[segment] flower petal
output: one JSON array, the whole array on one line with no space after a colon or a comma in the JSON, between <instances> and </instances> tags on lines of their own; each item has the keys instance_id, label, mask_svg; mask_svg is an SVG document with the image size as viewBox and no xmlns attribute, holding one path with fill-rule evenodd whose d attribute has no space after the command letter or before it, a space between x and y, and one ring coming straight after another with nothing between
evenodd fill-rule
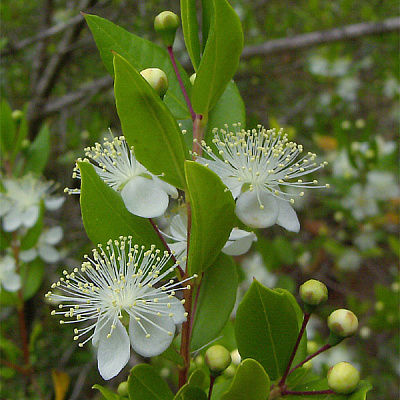
<instances>
[{"instance_id":1,"label":"flower petal","mask_svg":"<svg viewBox=\"0 0 400 400\"><path fill-rule=\"evenodd\" d=\"M130 345L128 333L125 328L119 320L116 320L115 329L111 328L112 323L111 319L105 323L97 334L96 343L98 347L97 357L98 359L98 369L103 379L108 380L117 375L127 363L130 357ZM99 320L97 324L101 324L101 320ZM112 331L110 336L107 335Z\"/></svg>"},{"instance_id":2,"label":"flower petal","mask_svg":"<svg viewBox=\"0 0 400 400\"><path fill-rule=\"evenodd\" d=\"M45 207L49 210L52 211L54 211L60 208L63 204L65 200L65 197L49 197L44 200Z\"/></svg>"},{"instance_id":3,"label":"flower petal","mask_svg":"<svg viewBox=\"0 0 400 400\"><path fill-rule=\"evenodd\" d=\"M179 194L178 193L177 189L173 186L166 182L156 176L153 175L153 181L159 186L169 195L174 199L177 199Z\"/></svg>"},{"instance_id":4,"label":"flower petal","mask_svg":"<svg viewBox=\"0 0 400 400\"><path fill-rule=\"evenodd\" d=\"M121 195L128 210L135 215L146 218L152 218L160 216L164 213L168 206L169 199L166 192L152 180L139 176L135 176L125 185L121 192Z\"/></svg>"},{"instance_id":5,"label":"flower petal","mask_svg":"<svg viewBox=\"0 0 400 400\"><path fill-rule=\"evenodd\" d=\"M259 198L265 209L260 209L260 204L255 190L252 191L248 190L240 195L236 203L236 214L241 221L250 227L257 228L265 228L275 224L278 217L279 209L278 202L275 197L264 192L260 192Z\"/></svg>"},{"instance_id":6,"label":"flower petal","mask_svg":"<svg viewBox=\"0 0 400 400\"><path fill-rule=\"evenodd\" d=\"M41 241L49 245L54 245L60 242L63 236L63 231L62 227L58 226L54 226L44 231L41 235L40 241Z\"/></svg>"},{"instance_id":7,"label":"flower petal","mask_svg":"<svg viewBox=\"0 0 400 400\"><path fill-rule=\"evenodd\" d=\"M246 253L250 249L252 242L257 240L257 236L252 232L245 231L237 228L234 228L231 233L229 239L222 250L222 252L228 255L235 256L240 255Z\"/></svg>"},{"instance_id":8,"label":"flower petal","mask_svg":"<svg viewBox=\"0 0 400 400\"><path fill-rule=\"evenodd\" d=\"M32 205L24 211L22 224L28 228L30 228L34 226L37 221L39 217L40 209L39 205Z\"/></svg>"},{"instance_id":9,"label":"flower petal","mask_svg":"<svg viewBox=\"0 0 400 400\"><path fill-rule=\"evenodd\" d=\"M1 283L5 290L9 292L14 292L20 289L21 287L21 279L19 275L16 272L12 271L8 271L3 274Z\"/></svg>"},{"instance_id":10,"label":"flower petal","mask_svg":"<svg viewBox=\"0 0 400 400\"><path fill-rule=\"evenodd\" d=\"M279 209L279 214L276 223L284 228L289 231L295 232L299 232L300 228L300 224L296 213L288 201L280 200L278 201Z\"/></svg>"},{"instance_id":11,"label":"flower petal","mask_svg":"<svg viewBox=\"0 0 400 400\"><path fill-rule=\"evenodd\" d=\"M48 263L54 263L58 262L61 258L59 251L54 247L50 245L42 244L38 247L38 251L40 258L41 256L42 260Z\"/></svg>"},{"instance_id":12,"label":"flower petal","mask_svg":"<svg viewBox=\"0 0 400 400\"><path fill-rule=\"evenodd\" d=\"M30 262L34 260L37 256L38 252L37 252L36 248L31 248L31 249L23 251L20 252L20 260L24 262Z\"/></svg>"},{"instance_id":13,"label":"flower petal","mask_svg":"<svg viewBox=\"0 0 400 400\"><path fill-rule=\"evenodd\" d=\"M130 318L129 333L132 348L139 354L145 357L151 357L159 355L169 347L174 337L175 329L175 324L173 318L168 316L158 316L150 313L146 313L145 317L154 323L146 321L143 317L140 321L146 331L140 326L138 321L133 317ZM146 333L150 335L149 337L146 337Z\"/></svg>"},{"instance_id":14,"label":"flower petal","mask_svg":"<svg viewBox=\"0 0 400 400\"><path fill-rule=\"evenodd\" d=\"M16 208L14 208L7 214L3 217L3 227L4 231L8 232L12 232L19 228L23 223L23 216L21 212Z\"/></svg>"}]
</instances>

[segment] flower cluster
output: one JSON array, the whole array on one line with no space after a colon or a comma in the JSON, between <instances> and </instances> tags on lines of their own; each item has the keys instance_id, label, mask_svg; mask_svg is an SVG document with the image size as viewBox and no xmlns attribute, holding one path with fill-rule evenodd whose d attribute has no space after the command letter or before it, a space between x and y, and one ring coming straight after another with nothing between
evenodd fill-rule
<instances>
[{"instance_id":1,"label":"flower cluster","mask_svg":"<svg viewBox=\"0 0 400 400\"><path fill-rule=\"evenodd\" d=\"M85 156L87 157L84 161L90 161L93 165L95 170L102 180L115 190L121 193L122 198L126 207L131 213L144 218L153 218L161 216L167 209L169 201L169 196L176 199L178 195L176 188L152 174L142 165L137 161L134 155L133 148L129 148L124 136L119 137L115 137L110 141L105 137L103 145L96 143L95 146L85 148ZM73 174L73 178L81 178L78 165L76 165ZM65 189L69 194L80 193L80 189Z\"/></svg>"},{"instance_id":2,"label":"flower cluster","mask_svg":"<svg viewBox=\"0 0 400 400\"><path fill-rule=\"evenodd\" d=\"M7 232L12 232L21 227L30 228L34 226L38 219L40 214L40 207L43 201L46 208L51 211L59 209L65 200L61 197L51 197L50 195L53 185L51 182L44 182L30 174L18 179L4 179L2 182L5 191L0 193L0 215L3 219L3 229Z\"/></svg>"},{"instance_id":3,"label":"flower cluster","mask_svg":"<svg viewBox=\"0 0 400 400\"><path fill-rule=\"evenodd\" d=\"M186 314L183 305L184 301L175 297L177 291L191 287L182 285L185 281L177 282L169 277L176 265L169 267L170 257L168 252L162 252L153 246L148 250L132 243L131 238L122 237L118 240L109 241L105 249L100 244L91 257L87 256L80 269L76 268L71 272L64 271L64 276L51 286L54 292L50 291L45 295L51 302L58 303L58 311L52 311L52 315L59 314L72 319L67 321L61 320L60 323L88 323L82 328L75 328L75 341L86 335L80 346L91 340L94 346L98 347L98 369L103 379L110 379L118 374L129 360L130 346L139 354L145 357L152 357L160 354L168 348L173 339L176 328L186 320ZM167 280L166 285L161 282Z\"/></svg>"},{"instance_id":4,"label":"flower cluster","mask_svg":"<svg viewBox=\"0 0 400 400\"><path fill-rule=\"evenodd\" d=\"M328 187L328 185L319 186L316 180L303 180L303 177L325 166L327 162L317 163L315 154L309 152L302 157L303 150L302 146L288 140L287 135L274 129L268 130L259 125L257 129L247 130L241 129L240 124L233 124L233 133L227 129L213 130L214 136L213 142L219 155L214 154L213 149L203 140L201 144L206 153L210 156L211 160L200 157L196 161L207 166L219 176L237 201L236 206L236 213L240 220L250 227L259 228L269 227L275 223L290 231L299 232L300 225L296 214L291 205L295 202L291 194L284 191L283 187L294 187L299 189ZM302 197L305 193L301 191L297 194Z\"/></svg>"}]
</instances>

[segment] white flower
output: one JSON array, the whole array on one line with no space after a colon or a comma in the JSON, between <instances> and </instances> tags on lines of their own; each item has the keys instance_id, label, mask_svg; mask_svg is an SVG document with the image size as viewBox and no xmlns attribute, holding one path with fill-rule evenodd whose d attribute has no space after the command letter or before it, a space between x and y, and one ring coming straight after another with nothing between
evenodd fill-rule
<instances>
[{"instance_id":1,"label":"white flower","mask_svg":"<svg viewBox=\"0 0 400 400\"><path fill-rule=\"evenodd\" d=\"M57 226L44 230L40 235L37 244L31 249L20 252L20 257L21 261L28 262L32 261L39 255L42 260L48 263L54 263L58 262L61 258L59 251L53 246L60 242L63 236L63 232L61 226Z\"/></svg>"},{"instance_id":2,"label":"white flower","mask_svg":"<svg viewBox=\"0 0 400 400\"><path fill-rule=\"evenodd\" d=\"M374 194L376 199L381 200L386 200L398 198L400 196L399 187L393 174L389 172L385 171L378 171L374 170L367 173L367 190Z\"/></svg>"},{"instance_id":3,"label":"white flower","mask_svg":"<svg viewBox=\"0 0 400 400\"><path fill-rule=\"evenodd\" d=\"M161 216L168 207L169 197L176 198L178 197L177 189L149 172L146 168L137 161L134 155L133 148L130 149L124 137L114 137L111 142L105 137L103 145L96 143L94 147L89 147L85 148L85 154L91 161L94 166L95 170L102 180L115 190L120 192L126 207L132 214L146 218L152 218ZM74 169L73 178L80 178L80 172L77 165ZM80 189L65 189L69 193L80 193Z\"/></svg>"},{"instance_id":4,"label":"white flower","mask_svg":"<svg viewBox=\"0 0 400 400\"><path fill-rule=\"evenodd\" d=\"M375 194L368 188L364 187L360 184L357 183L352 186L349 195L344 198L341 203L343 207L350 210L353 216L357 220L362 220L367 217L371 217L376 215L380 212L375 198Z\"/></svg>"},{"instance_id":5,"label":"white flower","mask_svg":"<svg viewBox=\"0 0 400 400\"><path fill-rule=\"evenodd\" d=\"M358 172L351 163L346 149L341 149L340 151L332 153L329 161L332 160L332 168L333 176L338 177L342 177L347 179L358 176Z\"/></svg>"},{"instance_id":6,"label":"white flower","mask_svg":"<svg viewBox=\"0 0 400 400\"><path fill-rule=\"evenodd\" d=\"M171 235L168 235L162 232L166 237L175 241L176 242L168 244L168 246L181 266L185 269L187 256L187 215L183 213L180 213L171 218L170 229ZM227 242L221 251L227 255L236 256L246 253L250 248L253 241L257 241L257 236L252 232L245 231L235 227L231 232Z\"/></svg>"},{"instance_id":7,"label":"white flower","mask_svg":"<svg viewBox=\"0 0 400 400\"><path fill-rule=\"evenodd\" d=\"M15 259L8 254L0 259L0 284L6 291L11 292L15 292L21 288L21 280L20 276L16 273L15 269L16 267L15 263Z\"/></svg>"},{"instance_id":8,"label":"white flower","mask_svg":"<svg viewBox=\"0 0 400 400\"><path fill-rule=\"evenodd\" d=\"M288 140L287 135L281 132L277 133L275 129L267 130L259 125L258 129L248 130L240 129L240 124L233 124L234 132L215 129L213 142L222 158L217 157L209 146L203 141L202 146L212 160L199 157L198 162L207 166L218 175L237 201L236 206L236 213L240 220L250 227L259 228L268 227L276 223L288 230L298 232L300 228L296 213L291 206L294 201L290 194L283 191L281 187L309 188L316 185L318 181L303 181L302 177L325 166L326 162L319 164L315 162L316 154L310 153L297 160L298 156L304 151L302 146ZM300 192L298 196L303 196L305 192Z\"/></svg>"},{"instance_id":9,"label":"white flower","mask_svg":"<svg viewBox=\"0 0 400 400\"><path fill-rule=\"evenodd\" d=\"M360 267L362 263L362 258L358 251L352 248L347 248L349 249L344 250L337 262L338 264L338 268L343 271L357 271Z\"/></svg>"},{"instance_id":10,"label":"white flower","mask_svg":"<svg viewBox=\"0 0 400 400\"><path fill-rule=\"evenodd\" d=\"M59 303L58 311L53 310L51 315L60 314L75 320L60 321L60 323L88 322L85 327L74 329L75 335L74 340L78 340L83 336L88 336L78 345L82 346L91 339L93 344L97 348L98 368L102 377L107 380L117 375L128 362L130 355L130 345L139 354L145 357L157 356L167 349L173 340L176 327L186 321L186 315L182 301L175 297L177 291L191 286L181 287L182 282L169 281L162 286L161 281L167 279L176 266L170 268L166 267L171 257L166 250L163 254L153 246L147 252L143 246L132 245L131 238L122 238L118 241L109 241L105 251L100 244L98 250L94 248L92 258L85 256L86 260L80 268L76 268L70 273L63 271L64 276L56 283L52 284L52 289L61 290L65 294L54 294L50 291L45 295L49 300Z\"/></svg>"},{"instance_id":11,"label":"white flower","mask_svg":"<svg viewBox=\"0 0 400 400\"><path fill-rule=\"evenodd\" d=\"M57 210L63 203L65 198L59 197L49 197L53 184L50 182L45 182L38 179L31 175L26 175L18 179L4 179L2 182L5 191L0 193L0 216L3 217L3 229L8 232L14 231L21 227L29 228L33 227L39 218L41 202L43 201L46 208L50 210Z\"/></svg>"}]
</instances>

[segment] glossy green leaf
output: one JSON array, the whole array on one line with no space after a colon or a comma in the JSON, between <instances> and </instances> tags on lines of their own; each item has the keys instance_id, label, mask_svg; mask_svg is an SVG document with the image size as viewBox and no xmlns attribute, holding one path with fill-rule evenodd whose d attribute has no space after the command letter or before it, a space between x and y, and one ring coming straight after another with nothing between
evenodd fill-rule
<instances>
[{"instance_id":1,"label":"glossy green leaf","mask_svg":"<svg viewBox=\"0 0 400 400\"><path fill-rule=\"evenodd\" d=\"M49 158L50 152L50 131L48 125L43 125L40 130L37 136L33 142L27 150L26 155L26 161L25 170L37 174L41 174L46 166Z\"/></svg>"},{"instance_id":2,"label":"glossy green leaf","mask_svg":"<svg viewBox=\"0 0 400 400\"><path fill-rule=\"evenodd\" d=\"M92 165L86 162L80 162L79 166L81 173L81 194L80 198L82 217L86 232L91 241L96 245L101 243L105 245L109 239L116 239L122 236L132 236L133 243L148 247L153 244L160 249L164 248L161 241L155 232L149 220L133 215L127 210L119 193L114 190L102 181L95 171Z\"/></svg>"},{"instance_id":3,"label":"glossy green leaf","mask_svg":"<svg viewBox=\"0 0 400 400\"><path fill-rule=\"evenodd\" d=\"M264 400L268 399L270 388L270 380L263 367L255 360L250 358L245 360L239 365L230 388L221 398L221 400Z\"/></svg>"},{"instance_id":4,"label":"glossy green leaf","mask_svg":"<svg viewBox=\"0 0 400 400\"><path fill-rule=\"evenodd\" d=\"M36 259L27 264L25 264L21 267L21 271L20 273L23 284L23 294L24 300L28 300L36 294L40 287L44 278L45 264L40 258L36 258Z\"/></svg>"},{"instance_id":5,"label":"glossy green leaf","mask_svg":"<svg viewBox=\"0 0 400 400\"><path fill-rule=\"evenodd\" d=\"M148 364L138 364L131 371L128 380L128 391L130 400L170 400L174 397L172 392L164 380L160 376L155 368Z\"/></svg>"},{"instance_id":6,"label":"glossy green leaf","mask_svg":"<svg viewBox=\"0 0 400 400\"><path fill-rule=\"evenodd\" d=\"M228 320L235 303L238 284L238 278L232 258L222 253L220 254L211 267L206 270L203 277L198 297L191 341L191 349L194 351L209 343L217 337Z\"/></svg>"},{"instance_id":7,"label":"glossy green leaf","mask_svg":"<svg viewBox=\"0 0 400 400\"><path fill-rule=\"evenodd\" d=\"M192 386L188 384L185 385L181 387L181 388L173 399L174 400L207 400L207 396L206 394L201 388Z\"/></svg>"},{"instance_id":8,"label":"glossy green leaf","mask_svg":"<svg viewBox=\"0 0 400 400\"><path fill-rule=\"evenodd\" d=\"M1 131L0 140L0 148L3 154L10 153L12 152L14 145L16 133L16 129L15 122L12 117L12 110L7 101L3 99L0 104L0 133Z\"/></svg>"},{"instance_id":9,"label":"glossy green leaf","mask_svg":"<svg viewBox=\"0 0 400 400\"><path fill-rule=\"evenodd\" d=\"M269 289L261 285L258 281L254 280L248 291L239 305L236 316L235 327L236 338L239 351L243 358L252 358L258 361L264 368L272 380L279 378L283 374L288 362L298 334L298 321L296 313L290 301L284 293Z\"/></svg>"},{"instance_id":10,"label":"glossy green leaf","mask_svg":"<svg viewBox=\"0 0 400 400\"><path fill-rule=\"evenodd\" d=\"M214 106L235 74L243 47L243 34L239 18L227 0L213 0L212 13L207 41L197 74L192 93L192 104L196 113L206 115Z\"/></svg>"},{"instance_id":11,"label":"glossy green leaf","mask_svg":"<svg viewBox=\"0 0 400 400\"><path fill-rule=\"evenodd\" d=\"M288 395L283 398L291 400L366 400L366 395L372 388L371 384L366 381L360 381L359 385L353 393L346 395L331 394L317 395ZM302 385L296 386L290 390L297 391L316 391L327 390L329 389L326 378L323 379L315 380Z\"/></svg>"},{"instance_id":12,"label":"glossy green leaf","mask_svg":"<svg viewBox=\"0 0 400 400\"><path fill-rule=\"evenodd\" d=\"M116 53L114 59L115 80L114 87L117 109L126 141L134 148L136 158L151 172L156 175L164 174L164 179L172 185L183 189L185 185L184 168L184 160L190 157L179 127L175 119L169 110L157 94L135 68L125 59Z\"/></svg>"},{"instance_id":13,"label":"glossy green leaf","mask_svg":"<svg viewBox=\"0 0 400 400\"><path fill-rule=\"evenodd\" d=\"M234 224L235 218L234 210L235 204L232 196L218 176L208 168L193 161L185 161L185 168L187 187L191 205L191 227L188 262L188 270L190 275L204 271L212 264L227 241Z\"/></svg>"},{"instance_id":14,"label":"glossy green leaf","mask_svg":"<svg viewBox=\"0 0 400 400\"><path fill-rule=\"evenodd\" d=\"M197 13L196 6L196 2L192 0L180 0L181 16L183 33L187 51L191 59L193 66L196 72L200 62L200 43L198 33Z\"/></svg>"},{"instance_id":15,"label":"glossy green leaf","mask_svg":"<svg viewBox=\"0 0 400 400\"><path fill-rule=\"evenodd\" d=\"M204 370L200 369L196 369L190 376L188 380L188 385L205 389L209 388L208 387L208 380L209 380Z\"/></svg>"},{"instance_id":16,"label":"glossy green leaf","mask_svg":"<svg viewBox=\"0 0 400 400\"><path fill-rule=\"evenodd\" d=\"M169 83L169 89L164 97L164 101L176 118L189 118L190 114L171 63L170 59L166 50L149 41L139 37L131 33L111 22L98 16L86 14L85 18L92 33L104 64L109 73L114 77L113 56L112 51L118 53L132 64L136 69L140 71L147 68L160 68L166 73ZM191 89L191 85L184 69L178 64L179 71L187 91Z\"/></svg>"},{"instance_id":17,"label":"glossy green leaf","mask_svg":"<svg viewBox=\"0 0 400 400\"><path fill-rule=\"evenodd\" d=\"M163 352L160 356L161 356L171 361L175 364L177 365L182 366L184 365L184 361L183 357L182 357L172 343L168 348L168 349Z\"/></svg>"},{"instance_id":18,"label":"glossy green leaf","mask_svg":"<svg viewBox=\"0 0 400 400\"><path fill-rule=\"evenodd\" d=\"M104 387L98 384L96 384L91 388L99 390L105 400L122 400L127 398L121 396L107 388Z\"/></svg>"}]
</instances>

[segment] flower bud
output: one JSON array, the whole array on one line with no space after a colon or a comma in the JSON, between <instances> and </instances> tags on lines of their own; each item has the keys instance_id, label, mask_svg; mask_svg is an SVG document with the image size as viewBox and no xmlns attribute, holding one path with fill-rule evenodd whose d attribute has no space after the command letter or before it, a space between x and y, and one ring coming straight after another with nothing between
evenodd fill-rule
<instances>
[{"instance_id":1,"label":"flower bud","mask_svg":"<svg viewBox=\"0 0 400 400\"><path fill-rule=\"evenodd\" d=\"M356 388L358 384L360 379L360 375L358 370L348 362L340 362L329 369L327 374L328 384L333 391L338 394L348 394L353 392Z\"/></svg>"},{"instance_id":2,"label":"flower bud","mask_svg":"<svg viewBox=\"0 0 400 400\"><path fill-rule=\"evenodd\" d=\"M174 42L177 28L179 27L180 21L179 17L171 11L163 11L155 18L154 23L154 27L156 31L160 34L163 39L166 46L172 46Z\"/></svg>"},{"instance_id":3,"label":"flower bud","mask_svg":"<svg viewBox=\"0 0 400 400\"><path fill-rule=\"evenodd\" d=\"M338 309L331 313L331 314L328 318L328 326L330 330L333 334L343 338L351 336L357 331L358 327L358 319L354 313L346 309Z\"/></svg>"},{"instance_id":4,"label":"flower bud","mask_svg":"<svg viewBox=\"0 0 400 400\"><path fill-rule=\"evenodd\" d=\"M205 363L210 368L211 374L215 376L219 376L231 363L231 356L228 350L224 347L220 345L216 345L211 347L206 351L205 356Z\"/></svg>"},{"instance_id":5,"label":"flower bud","mask_svg":"<svg viewBox=\"0 0 400 400\"><path fill-rule=\"evenodd\" d=\"M196 73L193 73L190 77L189 79L192 85L194 85L197 75Z\"/></svg>"},{"instance_id":6,"label":"flower bud","mask_svg":"<svg viewBox=\"0 0 400 400\"><path fill-rule=\"evenodd\" d=\"M14 110L11 115L13 120L20 120L23 116L23 112L20 110Z\"/></svg>"},{"instance_id":7,"label":"flower bud","mask_svg":"<svg viewBox=\"0 0 400 400\"><path fill-rule=\"evenodd\" d=\"M119 384L117 391L120 396L128 397L128 382L126 381L124 381Z\"/></svg>"},{"instance_id":8,"label":"flower bud","mask_svg":"<svg viewBox=\"0 0 400 400\"><path fill-rule=\"evenodd\" d=\"M328 297L328 292L327 287L323 283L315 279L311 279L307 281L302 285L301 284L299 291L300 297L305 304L309 306L317 306L327 301Z\"/></svg>"},{"instance_id":9,"label":"flower bud","mask_svg":"<svg viewBox=\"0 0 400 400\"><path fill-rule=\"evenodd\" d=\"M141 71L140 73L146 80L150 85L158 94L162 99L166 93L168 89L168 79L165 73L161 69L155 68L149 68Z\"/></svg>"}]
</instances>

